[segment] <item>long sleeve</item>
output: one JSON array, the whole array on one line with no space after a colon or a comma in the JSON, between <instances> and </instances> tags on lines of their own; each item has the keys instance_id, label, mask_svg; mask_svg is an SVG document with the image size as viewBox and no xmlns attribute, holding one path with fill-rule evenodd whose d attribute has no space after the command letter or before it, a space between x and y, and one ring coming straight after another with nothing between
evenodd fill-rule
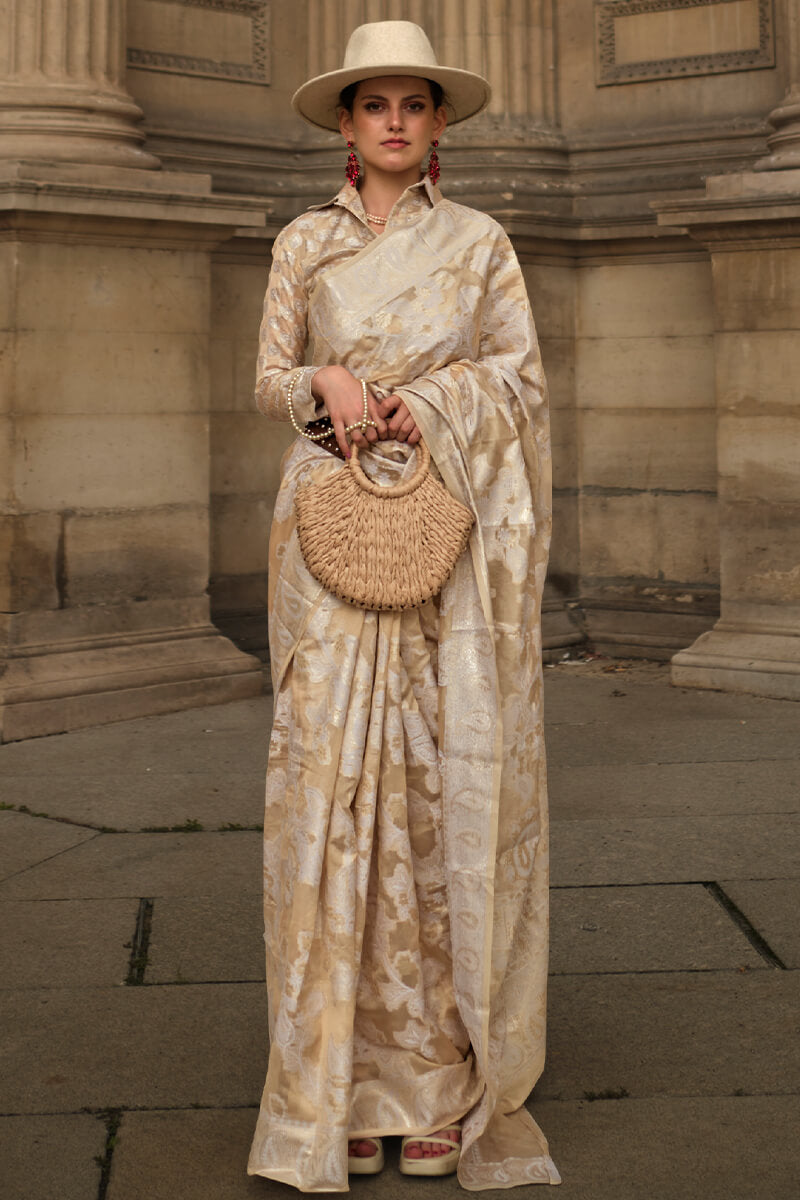
<instances>
[{"instance_id":1,"label":"long sleeve","mask_svg":"<svg viewBox=\"0 0 800 1200\"><path fill-rule=\"evenodd\" d=\"M290 226L279 234L274 243L272 265L264 301L263 317L260 328L255 397L257 408L270 419L289 421L287 394L291 378L299 372L292 399L296 419L301 425L313 419L316 402L311 392L311 379L318 368L304 366L307 335L307 291L304 266L305 239L300 231Z\"/></svg>"}]
</instances>

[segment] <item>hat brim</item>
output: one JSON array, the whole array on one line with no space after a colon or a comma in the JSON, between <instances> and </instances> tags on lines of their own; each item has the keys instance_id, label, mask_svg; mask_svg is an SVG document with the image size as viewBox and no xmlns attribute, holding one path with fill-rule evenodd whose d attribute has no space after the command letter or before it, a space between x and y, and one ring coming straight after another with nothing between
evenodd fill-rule
<instances>
[{"instance_id":1,"label":"hat brim","mask_svg":"<svg viewBox=\"0 0 800 1200\"><path fill-rule=\"evenodd\" d=\"M437 66L401 65L394 63L385 65L377 64L358 68L342 69L324 74L309 81L297 90L292 99L292 108L308 123L325 130L339 131L337 107L341 90L349 85L367 79L385 76L411 76L433 80L441 85L445 93L449 124L455 124L475 115L487 106L491 97L491 89L487 80L477 74L460 69Z\"/></svg>"}]
</instances>

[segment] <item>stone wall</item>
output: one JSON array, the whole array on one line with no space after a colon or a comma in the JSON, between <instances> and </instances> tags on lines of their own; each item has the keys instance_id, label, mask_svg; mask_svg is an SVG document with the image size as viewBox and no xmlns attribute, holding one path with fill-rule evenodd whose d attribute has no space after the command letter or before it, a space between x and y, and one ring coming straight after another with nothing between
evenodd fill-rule
<instances>
[{"instance_id":1,"label":"stone wall","mask_svg":"<svg viewBox=\"0 0 800 1200\"><path fill-rule=\"evenodd\" d=\"M681 683L798 695L800 607L797 423L798 326L797 261L800 238L800 16L793 0L464 0L302 0L46 0L0 0L0 16L11 33L0 53L0 211L2 274L0 353L0 520L3 737L17 737L253 691L259 684L258 662L232 646L264 652L266 536L287 429L263 421L251 406L255 344L272 237L289 218L338 188L344 160L340 138L311 131L290 112L290 93L307 76L338 66L349 30L363 19L410 18L426 26L442 59L486 73L495 87L490 110L442 139L443 186L449 195L491 211L508 229L522 262L540 334L553 402L555 538L545 606L546 653L556 655L585 640L608 653L670 657Z\"/></svg>"}]
</instances>

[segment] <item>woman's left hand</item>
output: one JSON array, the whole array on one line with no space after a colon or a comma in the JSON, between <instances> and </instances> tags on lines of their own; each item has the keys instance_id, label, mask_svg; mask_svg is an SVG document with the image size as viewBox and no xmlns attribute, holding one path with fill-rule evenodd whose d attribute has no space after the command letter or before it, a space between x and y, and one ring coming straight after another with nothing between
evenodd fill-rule
<instances>
[{"instance_id":1,"label":"woman's left hand","mask_svg":"<svg viewBox=\"0 0 800 1200\"><path fill-rule=\"evenodd\" d=\"M378 403L381 417L388 423L387 439L392 439L412 445L416 444L421 439L421 433L405 402L399 396L391 395Z\"/></svg>"}]
</instances>

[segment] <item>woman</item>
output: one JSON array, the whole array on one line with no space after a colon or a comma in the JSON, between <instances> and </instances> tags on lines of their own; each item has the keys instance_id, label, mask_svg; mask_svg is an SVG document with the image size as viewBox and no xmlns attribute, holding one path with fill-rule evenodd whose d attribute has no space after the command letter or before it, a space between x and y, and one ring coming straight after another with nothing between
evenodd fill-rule
<instances>
[{"instance_id":1,"label":"woman","mask_svg":"<svg viewBox=\"0 0 800 1200\"><path fill-rule=\"evenodd\" d=\"M327 593L306 570L296 532L294 497L299 484L346 468L321 444L299 436L284 458L270 544L270 642L275 704L267 783L264 877L271 1050L267 1078L248 1170L307 1191L347 1191L349 1173L377 1172L383 1165L382 1135L403 1134L400 1170L414 1174L457 1173L467 1190L560 1180L543 1136L523 1105L543 1065L547 930L547 835L541 697L540 603L550 530L550 465L545 386L523 280L508 239L492 218L441 198L435 149L448 117L462 121L488 103L488 84L473 73L440 67L422 29L405 21L362 25L350 38L343 69L310 81L294 97L295 110L316 126L340 130L351 149L347 183L332 201L297 218L276 239L261 334L256 401L267 417L303 424L328 416L342 456L356 443L365 470L386 485L414 472L414 446L423 435L443 484L477 516L472 538L438 597L406 612L365 612ZM369 381L365 418L360 380Z\"/></svg>"}]
</instances>

